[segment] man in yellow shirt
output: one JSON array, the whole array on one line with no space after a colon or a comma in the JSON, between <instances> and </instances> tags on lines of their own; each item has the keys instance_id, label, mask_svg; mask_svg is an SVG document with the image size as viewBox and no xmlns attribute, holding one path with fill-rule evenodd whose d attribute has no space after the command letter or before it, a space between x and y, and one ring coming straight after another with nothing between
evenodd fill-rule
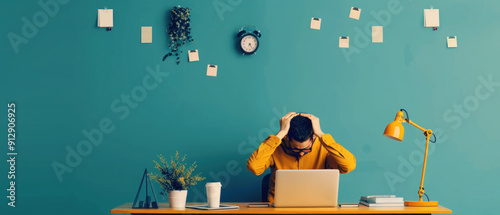
<instances>
[{"instance_id":1,"label":"man in yellow shirt","mask_svg":"<svg viewBox=\"0 0 500 215\"><path fill-rule=\"evenodd\" d=\"M247 164L248 170L257 175L262 174L267 168L271 167L272 173L269 185L268 198L269 202L274 202L275 176L276 170L281 169L339 169L340 173L347 173L355 169L356 165L355 157L346 149L335 141L330 134L324 134L321 130L318 118L310 114L290 112L280 120L280 131L275 135L270 135L249 158Z\"/></svg>"}]
</instances>

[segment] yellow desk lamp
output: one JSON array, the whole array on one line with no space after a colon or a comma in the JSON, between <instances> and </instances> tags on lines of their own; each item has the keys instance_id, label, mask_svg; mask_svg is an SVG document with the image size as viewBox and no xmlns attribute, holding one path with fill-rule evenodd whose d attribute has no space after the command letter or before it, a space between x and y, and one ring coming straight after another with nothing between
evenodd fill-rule
<instances>
[{"instance_id":1,"label":"yellow desk lamp","mask_svg":"<svg viewBox=\"0 0 500 215\"><path fill-rule=\"evenodd\" d=\"M429 197L425 194L425 190L423 187L426 165L428 150L429 143L431 135L434 135L434 141L430 141L434 143L436 142L436 138L431 129L427 129L423 128L415 123L409 119L408 113L402 108L397 114L395 120L387 125L384 132L384 136L388 137L394 140L403 141L404 131L403 122L406 122L414 126L423 131L426 138L426 143L424 160L421 180L420 187L418 192L419 196L419 201L405 201L405 206L433 207L437 207L439 202L435 201L429 201ZM428 201L423 201L422 198L423 195L426 195ZM406 113L407 117L405 120L403 110Z\"/></svg>"}]
</instances>

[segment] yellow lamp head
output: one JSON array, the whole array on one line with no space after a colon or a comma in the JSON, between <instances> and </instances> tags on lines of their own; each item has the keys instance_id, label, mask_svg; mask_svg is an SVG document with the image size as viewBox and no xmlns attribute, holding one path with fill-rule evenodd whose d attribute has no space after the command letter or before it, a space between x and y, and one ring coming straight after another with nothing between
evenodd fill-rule
<instances>
[{"instance_id":1,"label":"yellow lamp head","mask_svg":"<svg viewBox=\"0 0 500 215\"><path fill-rule=\"evenodd\" d=\"M403 141L404 133L404 128L402 124L405 120L404 119L404 113L401 111L399 111L396 116L395 120L387 125L384 132L384 136L391 138L391 139L399 141Z\"/></svg>"}]
</instances>

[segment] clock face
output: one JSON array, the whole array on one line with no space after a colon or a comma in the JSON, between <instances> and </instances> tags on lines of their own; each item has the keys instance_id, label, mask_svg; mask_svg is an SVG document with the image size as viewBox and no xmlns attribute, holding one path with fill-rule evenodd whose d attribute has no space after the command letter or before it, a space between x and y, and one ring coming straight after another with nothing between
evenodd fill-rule
<instances>
[{"instance_id":1,"label":"clock face","mask_svg":"<svg viewBox=\"0 0 500 215\"><path fill-rule=\"evenodd\" d=\"M257 38L253 35L245 35L241 40L240 45L242 50L247 53L252 53L256 51L258 47L258 42Z\"/></svg>"}]
</instances>

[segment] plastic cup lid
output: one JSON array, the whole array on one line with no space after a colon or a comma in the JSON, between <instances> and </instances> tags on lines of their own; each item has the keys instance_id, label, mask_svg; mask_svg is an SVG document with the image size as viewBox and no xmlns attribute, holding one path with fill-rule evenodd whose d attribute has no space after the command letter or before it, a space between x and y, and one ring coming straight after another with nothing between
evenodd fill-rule
<instances>
[{"instance_id":1,"label":"plastic cup lid","mask_svg":"<svg viewBox=\"0 0 500 215\"><path fill-rule=\"evenodd\" d=\"M210 182L206 183L206 186L221 186L221 183L219 182Z\"/></svg>"}]
</instances>

